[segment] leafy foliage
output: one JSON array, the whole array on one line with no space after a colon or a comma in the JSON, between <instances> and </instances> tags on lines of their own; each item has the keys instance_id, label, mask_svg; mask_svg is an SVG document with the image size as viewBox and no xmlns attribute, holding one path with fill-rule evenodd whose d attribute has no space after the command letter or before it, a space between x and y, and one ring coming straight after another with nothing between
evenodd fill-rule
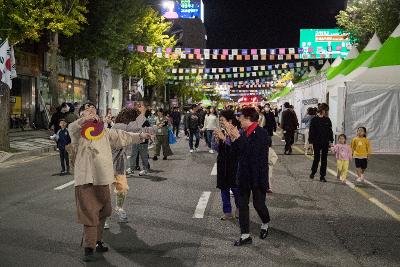
<instances>
[{"instance_id":1,"label":"leafy foliage","mask_svg":"<svg viewBox=\"0 0 400 267\"><path fill-rule=\"evenodd\" d=\"M369 40L373 35L376 32L383 41L387 39L400 22L400 1L396 0L355 0L349 4L346 10L340 12L336 18L337 20L337 25L345 31L350 33L354 42L358 42L361 49L365 47Z\"/></svg>"},{"instance_id":2,"label":"leafy foliage","mask_svg":"<svg viewBox=\"0 0 400 267\"><path fill-rule=\"evenodd\" d=\"M0 0L0 37L5 38L9 38L11 45L29 40L38 41L44 31L59 32L67 36L71 36L76 33L81 29L81 25L86 22L85 14L86 12L86 1L70 0L55 1L51 0Z\"/></svg>"}]
</instances>

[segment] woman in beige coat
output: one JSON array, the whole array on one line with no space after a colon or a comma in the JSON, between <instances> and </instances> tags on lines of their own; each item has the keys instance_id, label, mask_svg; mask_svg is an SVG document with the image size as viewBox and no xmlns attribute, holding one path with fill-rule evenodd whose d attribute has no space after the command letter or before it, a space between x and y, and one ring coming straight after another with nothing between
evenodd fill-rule
<instances>
[{"instance_id":1,"label":"woman in beige coat","mask_svg":"<svg viewBox=\"0 0 400 267\"><path fill-rule=\"evenodd\" d=\"M104 128L104 123L100 121L96 113L96 107L89 103L82 106L80 110L81 118L70 124L68 129L71 137L72 144L77 145L76 159L74 169L75 195L78 217L78 221L84 225L84 242L85 252L83 261L94 261L94 249L98 252L106 252L108 249L102 241L102 236L105 219L111 215L111 202L109 186L114 182L114 173L111 149L125 147L131 144L141 143L145 139L151 138L149 134L143 133L139 134L126 132L121 130L110 129Z\"/></svg>"}]
</instances>

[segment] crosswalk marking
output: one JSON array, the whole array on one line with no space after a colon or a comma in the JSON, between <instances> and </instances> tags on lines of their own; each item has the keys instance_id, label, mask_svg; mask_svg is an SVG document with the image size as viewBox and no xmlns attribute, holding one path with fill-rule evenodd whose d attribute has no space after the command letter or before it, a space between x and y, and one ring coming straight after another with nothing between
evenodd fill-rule
<instances>
[{"instance_id":1,"label":"crosswalk marking","mask_svg":"<svg viewBox=\"0 0 400 267\"><path fill-rule=\"evenodd\" d=\"M209 197L210 199L211 192L206 191L204 192L203 192L196 207L193 217L194 218L204 218L204 213L208 203Z\"/></svg>"},{"instance_id":2,"label":"crosswalk marking","mask_svg":"<svg viewBox=\"0 0 400 267\"><path fill-rule=\"evenodd\" d=\"M56 190L61 190L74 184L74 180L71 181L55 188L53 189Z\"/></svg>"},{"instance_id":3,"label":"crosswalk marking","mask_svg":"<svg viewBox=\"0 0 400 267\"><path fill-rule=\"evenodd\" d=\"M210 175L212 176L216 176L217 174L217 163L215 163L213 167Z\"/></svg>"}]
</instances>

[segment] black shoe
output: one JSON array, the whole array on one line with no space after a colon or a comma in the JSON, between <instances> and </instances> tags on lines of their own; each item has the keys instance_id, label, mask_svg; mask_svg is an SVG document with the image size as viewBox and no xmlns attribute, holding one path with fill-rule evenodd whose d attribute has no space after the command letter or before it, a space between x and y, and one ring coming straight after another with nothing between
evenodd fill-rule
<instances>
[{"instance_id":1,"label":"black shoe","mask_svg":"<svg viewBox=\"0 0 400 267\"><path fill-rule=\"evenodd\" d=\"M328 181L324 178L326 177L321 176L320 179L321 182L326 182Z\"/></svg>"},{"instance_id":2,"label":"black shoe","mask_svg":"<svg viewBox=\"0 0 400 267\"><path fill-rule=\"evenodd\" d=\"M96 259L94 255L94 251L93 248L85 247L84 251L84 255L83 260L85 262L91 262L96 261Z\"/></svg>"},{"instance_id":3,"label":"black shoe","mask_svg":"<svg viewBox=\"0 0 400 267\"><path fill-rule=\"evenodd\" d=\"M96 244L96 252L97 252L101 253L106 252L108 251L108 247L106 247L102 241L97 241Z\"/></svg>"},{"instance_id":4,"label":"black shoe","mask_svg":"<svg viewBox=\"0 0 400 267\"><path fill-rule=\"evenodd\" d=\"M153 158L154 161L157 161L158 159L157 155L156 157L155 155Z\"/></svg>"},{"instance_id":5,"label":"black shoe","mask_svg":"<svg viewBox=\"0 0 400 267\"><path fill-rule=\"evenodd\" d=\"M65 171L61 171L59 175L59 176L63 176L67 174L66 173Z\"/></svg>"},{"instance_id":6,"label":"black shoe","mask_svg":"<svg viewBox=\"0 0 400 267\"><path fill-rule=\"evenodd\" d=\"M167 156L165 156L164 155L163 160L167 160Z\"/></svg>"},{"instance_id":7,"label":"black shoe","mask_svg":"<svg viewBox=\"0 0 400 267\"><path fill-rule=\"evenodd\" d=\"M288 152L289 155L291 155L293 151L292 152L292 148L290 148Z\"/></svg>"},{"instance_id":8,"label":"black shoe","mask_svg":"<svg viewBox=\"0 0 400 267\"><path fill-rule=\"evenodd\" d=\"M265 239L268 235L268 227L267 230L261 229L260 234L260 239Z\"/></svg>"},{"instance_id":9,"label":"black shoe","mask_svg":"<svg viewBox=\"0 0 400 267\"><path fill-rule=\"evenodd\" d=\"M240 239L234 242L234 246L239 246L248 245L252 244L252 238L251 236L245 239L240 238Z\"/></svg>"},{"instance_id":10,"label":"black shoe","mask_svg":"<svg viewBox=\"0 0 400 267\"><path fill-rule=\"evenodd\" d=\"M284 153L284 155L287 155L288 151L285 150Z\"/></svg>"},{"instance_id":11,"label":"black shoe","mask_svg":"<svg viewBox=\"0 0 400 267\"><path fill-rule=\"evenodd\" d=\"M315 175L316 174L311 173L313 174L310 174L309 178L312 179L314 179Z\"/></svg>"}]
</instances>

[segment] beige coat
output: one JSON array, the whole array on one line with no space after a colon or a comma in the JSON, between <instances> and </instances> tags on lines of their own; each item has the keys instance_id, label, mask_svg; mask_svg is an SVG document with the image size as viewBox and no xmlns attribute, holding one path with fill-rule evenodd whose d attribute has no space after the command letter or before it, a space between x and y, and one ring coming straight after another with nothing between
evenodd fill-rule
<instances>
[{"instance_id":1,"label":"beige coat","mask_svg":"<svg viewBox=\"0 0 400 267\"><path fill-rule=\"evenodd\" d=\"M121 148L133 144L138 144L143 142L138 133L130 133L120 130L104 128L105 133L103 137L96 141L91 141L81 137L80 133L81 129L82 119L78 119L78 120L70 124L68 128L71 138L71 143L77 145L77 150L74 171L75 186L88 184L99 185L111 185L114 181L114 173L111 149L114 148Z\"/></svg>"},{"instance_id":2,"label":"beige coat","mask_svg":"<svg viewBox=\"0 0 400 267\"><path fill-rule=\"evenodd\" d=\"M275 151L270 147L269 150L268 161L269 159L268 163L269 167L269 177L271 180L271 178L273 174L273 167L276 163L278 161L278 157Z\"/></svg>"}]
</instances>

